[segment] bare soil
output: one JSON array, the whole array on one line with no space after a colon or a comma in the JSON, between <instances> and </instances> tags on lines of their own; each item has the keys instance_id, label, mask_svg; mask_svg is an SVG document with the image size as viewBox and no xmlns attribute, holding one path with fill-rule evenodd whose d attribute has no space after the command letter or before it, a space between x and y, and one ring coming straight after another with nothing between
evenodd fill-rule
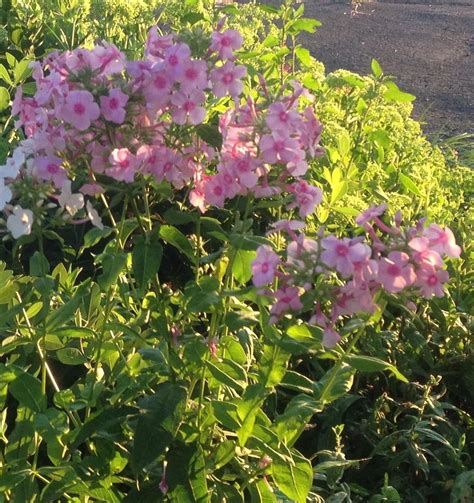
<instances>
[{"instance_id":1,"label":"bare soil","mask_svg":"<svg viewBox=\"0 0 474 503\"><path fill-rule=\"evenodd\" d=\"M360 73L369 73L371 59L376 57L386 74L394 75L400 88L417 96L414 106L414 116L423 123L424 130L428 133L441 133L447 135L474 131L474 0L458 0L459 6L450 0L445 5L429 5L423 0L421 4L383 3L360 3L355 14L350 4L327 4L328 0L305 0L305 16L319 19L324 24L313 34L305 34L302 39L303 44L309 48L314 56L324 63L328 72L343 68Z\"/></svg>"}]
</instances>

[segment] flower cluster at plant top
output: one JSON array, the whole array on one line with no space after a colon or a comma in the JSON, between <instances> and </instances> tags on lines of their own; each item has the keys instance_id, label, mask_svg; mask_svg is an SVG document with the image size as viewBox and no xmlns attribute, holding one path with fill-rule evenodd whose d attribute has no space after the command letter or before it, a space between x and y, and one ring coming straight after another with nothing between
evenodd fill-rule
<instances>
[{"instance_id":1,"label":"flower cluster at plant top","mask_svg":"<svg viewBox=\"0 0 474 503\"><path fill-rule=\"evenodd\" d=\"M139 175L159 182L168 182L178 190L186 187L190 203L204 212L210 206L222 207L227 199L246 194L263 197L286 193L290 199L289 208L297 207L300 217L308 216L322 199L321 190L302 179L308 168L307 160L322 153L319 143L322 127L310 106L311 96L295 81L280 91L277 100L272 100L262 80L263 91L257 101L243 94L246 67L236 64L234 53L243 41L236 30L214 32L209 39L205 60L193 57L190 47L176 35L159 36L154 28L149 31L144 60L130 61L114 46L104 42L91 50L81 49L49 54L42 63L34 63L33 76L36 83L36 94L28 98L18 88L11 111L18 116L17 127L22 127L26 135L4 167L0 166L0 208L6 216L6 226L14 238L30 234L35 226L47 221L82 223L88 220L98 227L103 225L93 203L114 181L132 183ZM220 151L203 140L199 128L208 118L208 112L217 103L220 107L219 129L223 143Z\"/></svg>"},{"instance_id":2,"label":"flower cluster at plant top","mask_svg":"<svg viewBox=\"0 0 474 503\"><path fill-rule=\"evenodd\" d=\"M394 227L387 225L380 219L387 206L369 208L356 219L356 223L364 228L370 238L371 244L362 236L340 239L333 235L319 235L317 239L309 239L302 233L295 232L305 227L302 221L279 221L271 232L285 232L290 238L285 261L267 244L258 248L256 257L252 264L253 283L257 287L266 287L278 279L276 290L263 289L262 292L275 299L270 311L270 322L275 322L288 312L300 312L309 308L312 312L310 322L323 328L323 344L328 347L334 347L341 338L335 326L341 316L351 316L362 313L373 314L376 310L376 296L382 290L390 293L401 294L406 293L427 298L444 296L444 284L449 280L449 274L443 267L443 257L459 258L461 251L451 230L434 224L425 227L422 219L415 227L404 230L401 226L401 217L397 215Z\"/></svg>"}]
</instances>

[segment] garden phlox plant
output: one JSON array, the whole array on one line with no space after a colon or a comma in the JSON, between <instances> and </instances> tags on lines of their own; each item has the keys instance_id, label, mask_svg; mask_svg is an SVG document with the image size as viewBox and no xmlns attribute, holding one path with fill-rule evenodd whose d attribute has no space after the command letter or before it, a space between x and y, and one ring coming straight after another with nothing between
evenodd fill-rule
<instances>
[{"instance_id":1,"label":"garden phlox plant","mask_svg":"<svg viewBox=\"0 0 474 503\"><path fill-rule=\"evenodd\" d=\"M225 201L240 195L264 197L285 193L291 197L287 208L297 207L300 217L308 216L322 199L321 190L303 180L310 158L323 152L319 145L322 127L315 115L305 90L294 81L274 101L267 92L258 103L250 97L242 97L246 67L235 63L234 51L243 43L240 34L233 29L211 34L205 60L193 56L190 47L175 35L159 36L155 27L150 31L143 60L130 61L114 46L104 42L91 50L80 49L48 55L43 62L34 63L33 75L37 92L31 97L25 97L19 87L11 109L18 118L16 126L24 130L26 137L0 170L0 208L6 216L7 229L15 240L52 219L51 212L71 223L82 223L88 219L96 226L102 226L94 201L114 182L132 183L141 177L171 184L177 192L185 187L190 204L205 212L209 206L223 207ZM203 140L199 133L199 126L208 119L208 111L219 99L228 105L214 133L222 136L222 148L218 150Z\"/></svg>"},{"instance_id":2,"label":"garden phlox plant","mask_svg":"<svg viewBox=\"0 0 474 503\"><path fill-rule=\"evenodd\" d=\"M368 237L361 235L351 238L339 238L321 233L313 240L297 232L305 224L297 221L277 222L274 232L284 232L289 240L285 259L266 244L258 248L257 256L252 265L253 283L258 288L277 283L277 288L260 290L274 300L270 313L273 324L288 312L299 313L308 309L312 312L308 321L323 329L323 344L328 347L334 347L341 338L335 326L346 317L364 314L373 314L377 308L377 299L382 291L404 297L442 297L449 275L444 266L443 258L458 258L461 251L451 230L434 224L425 227L421 219L415 227L404 229L398 214L394 226L386 225L380 218L386 209L386 204L368 209L355 220L362 227Z\"/></svg>"},{"instance_id":3,"label":"garden phlox plant","mask_svg":"<svg viewBox=\"0 0 474 503\"><path fill-rule=\"evenodd\" d=\"M114 182L132 183L140 177L171 184L176 191L184 189L191 205L204 212L210 207L222 208L226 201L242 195L250 195L255 198L285 196L287 211L295 210L301 219L311 215L322 199L321 189L305 180L309 161L324 152L319 144L322 126L315 115L309 94L298 82L292 81L273 99L263 79L259 100L243 95L246 67L236 63L235 53L242 45L242 36L234 30L212 32L205 58L193 57L191 48L176 35L160 36L154 27L149 33L143 60L130 61L114 46L105 42L91 50L81 49L50 53L43 62L34 64L33 75L37 89L33 97L25 97L19 87L13 105L13 113L18 115L17 127L23 127L26 136L0 171L0 208L6 216L6 228L14 239L30 234L36 225L41 225L53 207L63 222L82 223L88 220L98 227L104 227L94 202ZM411 292L427 297L442 296L449 277L443 266L443 256L456 258L461 254L451 231L432 224L426 228L421 221L414 229L402 230L399 222L393 227L387 226L380 218L386 208L382 206L369 209L357 218L357 224L365 230L371 242L361 236L340 238L321 234L315 240L296 233L305 224L297 221L278 221L274 231L284 231L289 239L285 261L268 245L260 246L252 266L254 286L268 286L278 279L278 287L272 291L266 290L274 299L269 318L273 323L289 312L299 312L304 309L303 299L314 298L311 321L324 329L324 344L331 347L340 339L335 325L340 317L374 312L379 290L394 294ZM205 141L198 128L208 119L208 112L220 99L228 106L218 119L218 130L223 140L220 148ZM322 275L327 281L314 282Z\"/></svg>"}]
</instances>

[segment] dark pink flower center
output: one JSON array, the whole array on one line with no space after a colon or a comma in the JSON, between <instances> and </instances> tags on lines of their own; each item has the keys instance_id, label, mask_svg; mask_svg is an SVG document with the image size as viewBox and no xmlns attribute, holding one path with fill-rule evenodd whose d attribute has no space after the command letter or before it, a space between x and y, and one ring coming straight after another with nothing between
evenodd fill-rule
<instances>
[{"instance_id":1,"label":"dark pink flower center","mask_svg":"<svg viewBox=\"0 0 474 503\"><path fill-rule=\"evenodd\" d=\"M219 196L223 194L223 190L222 187L218 186L216 186L213 191L215 195Z\"/></svg>"},{"instance_id":2,"label":"dark pink flower center","mask_svg":"<svg viewBox=\"0 0 474 503\"><path fill-rule=\"evenodd\" d=\"M222 79L223 83L228 84L230 84L234 79L233 73L229 72L230 73L225 73Z\"/></svg>"},{"instance_id":3,"label":"dark pink flower center","mask_svg":"<svg viewBox=\"0 0 474 503\"><path fill-rule=\"evenodd\" d=\"M435 276L434 274L429 276L427 282L429 286L433 286L437 284L438 283L438 279L436 275Z\"/></svg>"},{"instance_id":4,"label":"dark pink flower center","mask_svg":"<svg viewBox=\"0 0 474 503\"><path fill-rule=\"evenodd\" d=\"M387 269L387 273L392 276L396 276L400 275L401 269L400 267L395 264L391 264L393 265L389 265Z\"/></svg>"},{"instance_id":5,"label":"dark pink flower center","mask_svg":"<svg viewBox=\"0 0 474 503\"><path fill-rule=\"evenodd\" d=\"M268 263L264 262L266 263L263 263L261 267L261 271L264 273L267 273L269 269L269 267Z\"/></svg>"},{"instance_id":6,"label":"dark pink flower center","mask_svg":"<svg viewBox=\"0 0 474 503\"><path fill-rule=\"evenodd\" d=\"M109 102L109 107L113 110L117 109L119 105L118 106L118 102L116 98L111 98Z\"/></svg>"},{"instance_id":7,"label":"dark pink flower center","mask_svg":"<svg viewBox=\"0 0 474 503\"><path fill-rule=\"evenodd\" d=\"M279 118L281 122L287 122L288 118L288 116L287 112L283 111L279 113Z\"/></svg>"},{"instance_id":8,"label":"dark pink flower center","mask_svg":"<svg viewBox=\"0 0 474 503\"><path fill-rule=\"evenodd\" d=\"M178 63L179 62L177 56L175 55L170 55L168 59L168 63L172 66L176 66Z\"/></svg>"},{"instance_id":9,"label":"dark pink flower center","mask_svg":"<svg viewBox=\"0 0 474 503\"><path fill-rule=\"evenodd\" d=\"M163 167L163 171L165 172L169 172L172 169L173 165L171 162L166 162Z\"/></svg>"},{"instance_id":10,"label":"dark pink flower center","mask_svg":"<svg viewBox=\"0 0 474 503\"><path fill-rule=\"evenodd\" d=\"M188 68L185 72L185 74L186 78L190 80L194 80L197 78L198 74L198 72L193 68Z\"/></svg>"},{"instance_id":11,"label":"dark pink flower center","mask_svg":"<svg viewBox=\"0 0 474 503\"><path fill-rule=\"evenodd\" d=\"M60 169L58 165L53 163L51 163L47 165L47 169L48 173L53 174L54 174L58 173L59 169Z\"/></svg>"},{"instance_id":12,"label":"dark pink flower center","mask_svg":"<svg viewBox=\"0 0 474 503\"><path fill-rule=\"evenodd\" d=\"M154 85L159 89L164 89L166 86L166 80L165 78L161 76L157 76L154 80Z\"/></svg>"},{"instance_id":13,"label":"dark pink flower center","mask_svg":"<svg viewBox=\"0 0 474 503\"><path fill-rule=\"evenodd\" d=\"M221 45L227 47L231 45L231 41L229 37L225 36L221 38Z\"/></svg>"},{"instance_id":14,"label":"dark pink flower center","mask_svg":"<svg viewBox=\"0 0 474 503\"><path fill-rule=\"evenodd\" d=\"M346 256L348 252L348 248L346 245L340 244L338 245L337 245L335 250L337 255L342 256Z\"/></svg>"},{"instance_id":15,"label":"dark pink flower center","mask_svg":"<svg viewBox=\"0 0 474 503\"><path fill-rule=\"evenodd\" d=\"M85 112L85 108L83 104L81 103L75 103L73 107L74 113L76 113L78 115L83 115Z\"/></svg>"},{"instance_id":16,"label":"dark pink flower center","mask_svg":"<svg viewBox=\"0 0 474 503\"><path fill-rule=\"evenodd\" d=\"M284 147L284 143L282 140L278 140L274 142L274 146L273 147L275 151L279 153L279 152L283 151Z\"/></svg>"},{"instance_id":17,"label":"dark pink flower center","mask_svg":"<svg viewBox=\"0 0 474 503\"><path fill-rule=\"evenodd\" d=\"M184 110L187 112L189 112L195 109L195 103L191 101L186 101L183 106Z\"/></svg>"},{"instance_id":18,"label":"dark pink flower center","mask_svg":"<svg viewBox=\"0 0 474 503\"><path fill-rule=\"evenodd\" d=\"M119 160L119 164L120 168L125 169L129 167L130 163L128 159L124 159L120 161Z\"/></svg>"}]
</instances>

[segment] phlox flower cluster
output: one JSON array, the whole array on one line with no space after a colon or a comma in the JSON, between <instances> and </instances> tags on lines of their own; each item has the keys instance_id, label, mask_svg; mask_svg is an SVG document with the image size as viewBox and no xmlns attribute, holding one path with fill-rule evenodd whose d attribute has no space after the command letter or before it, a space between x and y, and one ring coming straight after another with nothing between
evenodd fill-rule
<instances>
[{"instance_id":1,"label":"phlox flower cluster","mask_svg":"<svg viewBox=\"0 0 474 503\"><path fill-rule=\"evenodd\" d=\"M242 44L242 36L235 30L219 30L209 36L207 49L198 58L178 35L159 36L156 27L149 31L143 60L130 60L113 45L104 42L90 50L79 48L71 51L50 53L43 61L32 64L36 90L33 96L25 96L19 87L13 102L12 113L17 116L16 128L22 128L26 137L0 170L0 210L5 213L8 231L15 238L28 234L54 211L60 219L75 223L89 221L100 227L102 223L94 201L115 183L134 183L141 177L148 181L171 184L176 190L188 195L190 203L204 213L211 206L222 207L226 201L242 194L268 198L281 193L288 195L288 208L296 208L301 218L310 214L322 198L321 190L303 180L309 160L322 152L319 143L322 128L313 111L308 93L296 82L278 91L278 98L273 100L263 83L261 96L255 100L243 94L247 68L237 63L235 53ZM199 127L212 119L214 126L207 124L215 138L205 141ZM218 102L220 117L213 108Z\"/></svg>"},{"instance_id":2,"label":"phlox flower cluster","mask_svg":"<svg viewBox=\"0 0 474 503\"><path fill-rule=\"evenodd\" d=\"M270 312L270 321L274 323L288 313L309 312L309 322L323 328L323 344L328 347L334 347L340 338L336 325L351 316L374 313L380 293L395 294L409 301L410 297L442 297L449 278L443 258L459 258L461 251L451 230L433 223L426 227L421 220L414 228L402 229L398 215L394 226L387 225L380 218L385 210L385 205L369 209L357 218L357 223L365 229L367 235L350 238L325 235L323 231L313 240L300 231L303 223L294 221L279 221L272 232L284 232L289 240L284 258L267 244L258 248L256 257L252 264L253 283L274 300Z\"/></svg>"}]
</instances>

